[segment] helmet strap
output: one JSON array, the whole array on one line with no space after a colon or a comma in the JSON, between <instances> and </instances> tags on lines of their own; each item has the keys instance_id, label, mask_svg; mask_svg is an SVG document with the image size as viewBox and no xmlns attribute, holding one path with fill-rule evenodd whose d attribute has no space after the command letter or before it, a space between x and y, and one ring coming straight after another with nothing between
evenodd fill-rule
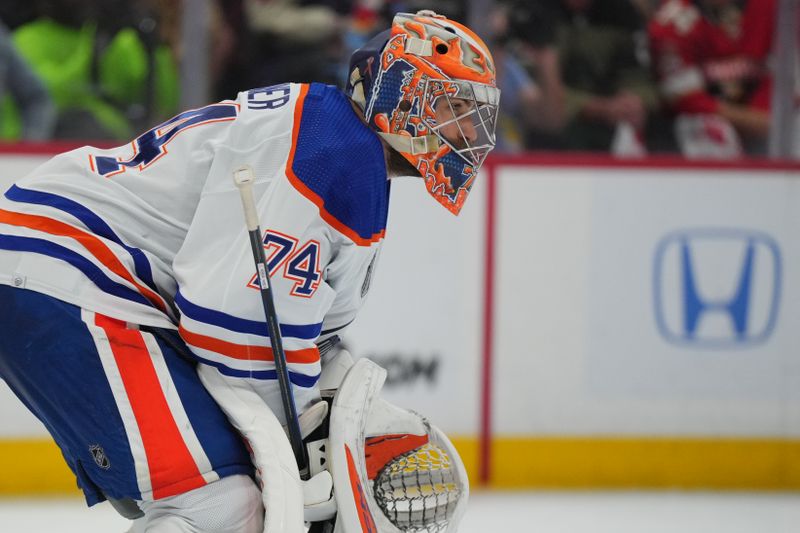
<instances>
[{"instance_id":1,"label":"helmet strap","mask_svg":"<svg viewBox=\"0 0 800 533\"><path fill-rule=\"evenodd\" d=\"M413 155L420 155L438 151L440 144L440 139L435 135L428 135L416 137L390 133L378 132L379 136L398 152Z\"/></svg>"}]
</instances>

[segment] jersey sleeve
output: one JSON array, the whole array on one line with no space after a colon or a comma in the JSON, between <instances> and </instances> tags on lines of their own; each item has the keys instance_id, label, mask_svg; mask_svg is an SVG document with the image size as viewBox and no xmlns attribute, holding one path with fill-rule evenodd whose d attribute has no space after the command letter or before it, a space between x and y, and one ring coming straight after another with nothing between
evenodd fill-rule
<instances>
[{"instance_id":1,"label":"jersey sleeve","mask_svg":"<svg viewBox=\"0 0 800 533\"><path fill-rule=\"evenodd\" d=\"M353 111L350 101L337 91L323 85L312 85L307 96L296 142L297 150L295 160L291 167L290 181L295 189L318 208L318 213L337 237L335 253L323 272L326 283L335 291L335 298L325 316L321 334L323 338L340 332L353 321L367 294L386 229L390 188L386 173L386 165L383 146L375 134Z\"/></svg>"},{"instance_id":2,"label":"jersey sleeve","mask_svg":"<svg viewBox=\"0 0 800 533\"><path fill-rule=\"evenodd\" d=\"M230 175L241 164L251 165L256 177L254 192L283 346L298 409L302 410L318 396L316 385L321 369L317 344L330 313L337 317L355 315L354 282L368 267L372 249L381 239L362 238L362 234L373 231L364 214L375 202L369 190L386 190L386 173L368 160L378 153L366 151L357 135L346 135L354 114L348 107L347 121L334 112L342 100L333 92L333 103L324 99L333 88L323 90L292 84L240 95L242 110L227 139L219 145L186 240L176 259L175 268L179 288L175 301L180 312L180 334L199 363L212 366L229 379L246 380L277 415L282 416L272 342L269 335L239 195ZM361 174L366 183L380 183L380 188L360 188L353 183ZM362 166L352 165L354 154L360 154Z\"/></svg>"},{"instance_id":3,"label":"jersey sleeve","mask_svg":"<svg viewBox=\"0 0 800 533\"><path fill-rule=\"evenodd\" d=\"M380 242L366 249L359 249L349 246L341 252L340 257L330 265L327 274L327 280L329 284L336 292L336 297L324 319L320 338L326 339L334 335L340 335L355 319L364 302L370 288L371 282L376 269L380 252Z\"/></svg>"}]
</instances>

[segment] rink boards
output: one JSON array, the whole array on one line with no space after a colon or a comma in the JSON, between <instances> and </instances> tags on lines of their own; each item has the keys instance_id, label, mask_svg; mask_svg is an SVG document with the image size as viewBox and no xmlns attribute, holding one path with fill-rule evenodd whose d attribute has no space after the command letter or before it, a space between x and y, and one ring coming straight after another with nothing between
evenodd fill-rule
<instances>
[{"instance_id":1,"label":"rink boards","mask_svg":"<svg viewBox=\"0 0 800 533\"><path fill-rule=\"evenodd\" d=\"M455 438L474 480L498 487L655 487L800 489L800 238L800 166L763 164L723 165L656 159L631 164L599 157L537 157L494 160L483 174L458 219L436 205L414 179L395 180L386 241L367 303L344 340L354 354L373 358L390 370L384 392L390 400L423 413ZM0 492L60 491L73 484L45 433L6 390L0 389ZM0 153L0 182L12 181L47 155Z\"/></svg>"}]
</instances>

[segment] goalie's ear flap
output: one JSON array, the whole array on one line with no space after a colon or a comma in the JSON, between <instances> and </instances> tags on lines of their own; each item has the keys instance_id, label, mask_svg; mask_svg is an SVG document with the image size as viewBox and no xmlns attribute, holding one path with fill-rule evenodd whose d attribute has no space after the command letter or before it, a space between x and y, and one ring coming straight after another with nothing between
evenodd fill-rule
<instances>
[{"instance_id":1,"label":"goalie's ear flap","mask_svg":"<svg viewBox=\"0 0 800 533\"><path fill-rule=\"evenodd\" d=\"M455 449L445 435L418 414L395 406L378 397L386 376L386 371L367 359L360 359L350 369L336 393L331 413L328 456L337 504L336 533L396 533L410 531L437 533L454 532L465 509L468 493L468 481L464 467Z\"/></svg>"}]
</instances>

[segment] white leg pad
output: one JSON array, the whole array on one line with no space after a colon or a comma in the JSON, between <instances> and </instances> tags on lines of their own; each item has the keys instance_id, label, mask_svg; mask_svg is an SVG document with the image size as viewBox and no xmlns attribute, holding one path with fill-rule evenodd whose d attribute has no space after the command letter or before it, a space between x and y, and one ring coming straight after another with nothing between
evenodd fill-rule
<instances>
[{"instance_id":1,"label":"white leg pad","mask_svg":"<svg viewBox=\"0 0 800 533\"><path fill-rule=\"evenodd\" d=\"M226 477L194 490L174 496L154 501L139 501L138 503L145 516L134 522L131 532L164 533L261 533L263 529L263 521L264 513L261 501L261 494L254 482L245 474Z\"/></svg>"},{"instance_id":2,"label":"white leg pad","mask_svg":"<svg viewBox=\"0 0 800 533\"><path fill-rule=\"evenodd\" d=\"M219 373L215 368L199 364L198 374L205 387L220 406L236 429L248 440L251 450L251 457L260 475L263 505L266 510L263 532L268 533L304 533L303 504L303 491L296 461L287 436L275 415L245 378L228 378Z\"/></svg>"}]
</instances>

